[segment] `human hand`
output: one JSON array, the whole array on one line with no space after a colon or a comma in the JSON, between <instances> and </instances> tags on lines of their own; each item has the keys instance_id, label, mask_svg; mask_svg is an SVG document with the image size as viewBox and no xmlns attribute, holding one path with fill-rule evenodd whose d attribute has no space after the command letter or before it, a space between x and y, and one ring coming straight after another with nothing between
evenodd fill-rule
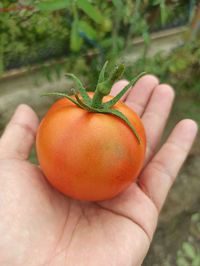
<instances>
[{"instance_id":1,"label":"human hand","mask_svg":"<svg viewBox=\"0 0 200 266\"><path fill-rule=\"evenodd\" d=\"M65 197L53 188L46 180L39 167L27 161L35 136L38 124L38 120L34 112L27 105L20 105L5 130L0 140L0 185L1 189L0 196L0 266L7 266L83 266L129 266L137 266L141 264L148 250L156 227L158 216L170 188L193 143L197 130L196 124L191 120L183 120L176 125L166 142L157 153L155 153L168 117L174 97L174 91L167 85L158 85L158 81L154 76L146 75L140 79L134 87L124 98L125 103L135 110L143 120L147 135L147 154L144 168L137 182L132 184L127 190L111 200L99 202L82 202ZM115 84L111 94L115 94L126 85L126 81L120 81Z\"/></svg>"}]
</instances>

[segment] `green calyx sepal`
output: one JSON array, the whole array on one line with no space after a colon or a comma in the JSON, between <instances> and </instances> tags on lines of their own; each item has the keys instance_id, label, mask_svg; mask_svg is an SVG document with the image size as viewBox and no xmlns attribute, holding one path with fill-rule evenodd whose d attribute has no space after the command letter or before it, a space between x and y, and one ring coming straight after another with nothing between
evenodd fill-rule
<instances>
[{"instance_id":1,"label":"green calyx sepal","mask_svg":"<svg viewBox=\"0 0 200 266\"><path fill-rule=\"evenodd\" d=\"M46 96L50 95L57 96L65 97L71 101L75 104L80 108L87 110L88 112L103 113L113 115L119 118L127 124L130 127L140 145L141 140L136 130L125 115L119 111L113 108L113 107L121 98L136 82L139 78L146 73L143 72L133 79L114 97L110 101L103 103L103 97L109 95L114 82L120 79L124 72L125 66L121 64L115 68L108 78L105 78L105 73L108 62L105 63L99 75L98 82L94 94L93 98L91 99L88 94L81 82L74 74L69 73L65 74L70 77L75 81L76 85L76 89L74 92L75 98L70 96L66 93L54 92L43 94Z\"/></svg>"}]
</instances>

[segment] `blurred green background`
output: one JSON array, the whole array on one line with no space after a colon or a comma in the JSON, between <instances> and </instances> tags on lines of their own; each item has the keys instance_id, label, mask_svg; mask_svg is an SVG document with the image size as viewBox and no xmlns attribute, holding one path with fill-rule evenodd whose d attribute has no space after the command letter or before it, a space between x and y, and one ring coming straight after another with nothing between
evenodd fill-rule
<instances>
[{"instance_id":1,"label":"blurred green background","mask_svg":"<svg viewBox=\"0 0 200 266\"><path fill-rule=\"evenodd\" d=\"M173 126L182 118L193 118L200 124L200 6L197 0L117 0L97 1L89 0L25 1L5 0L0 2L0 133L18 104L23 102L31 105L41 118L55 99L40 97L42 93L52 91L65 91L70 89L73 83L64 77L65 72L72 72L81 78L88 90L93 90L97 79L98 73L105 61L109 60L109 68L117 63L124 62L126 66L125 78L129 79L143 71L157 75L162 82L171 84L176 92L176 99L164 138L168 135ZM200 171L200 145L199 136L181 172L178 177L162 212L154 240L148 255L143 265L148 266L200 266ZM34 149L29 160L37 162Z\"/></svg>"}]
</instances>

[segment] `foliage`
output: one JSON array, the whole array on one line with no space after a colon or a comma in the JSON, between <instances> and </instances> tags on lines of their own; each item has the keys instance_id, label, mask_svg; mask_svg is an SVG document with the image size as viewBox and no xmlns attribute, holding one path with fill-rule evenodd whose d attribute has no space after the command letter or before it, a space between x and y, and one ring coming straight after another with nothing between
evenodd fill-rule
<instances>
[{"instance_id":1,"label":"foliage","mask_svg":"<svg viewBox=\"0 0 200 266\"><path fill-rule=\"evenodd\" d=\"M2 55L1 59L1 70L19 66L34 62L36 57L40 63L42 60L47 59L50 53L52 56L52 50L54 55L62 54L66 50L66 45L68 37L68 30L64 26L64 17L55 15L43 14L42 16L38 11L32 10L26 10L22 9L15 12L2 12L0 18L0 45ZM12 4L9 4L10 9Z\"/></svg>"},{"instance_id":2,"label":"foliage","mask_svg":"<svg viewBox=\"0 0 200 266\"><path fill-rule=\"evenodd\" d=\"M190 235L187 240L188 241L184 241L181 246L177 253L176 264L178 266L199 266L200 264L200 253L199 244L197 240L200 236L200 213L194 213L191 218L190 231ZM195 240L196 238L196 242Z\"/></svg>"},{"instance_id":3,"label":"foliage","mask_svg":"<svg viewBox=\"0 0 200 266\"><path fill-rule=\"evenodd\" d=\"M167 0L138 0L134 1L128 0L112 0L108 1L80 0L57 0L59 1L48 0L44 1L34 0L25 1L26 5L20 4L23 1L9 0L0 1L0 7L4 8L4 12L0 12L0 73L4 69L8 69L30 64L37 62L43 62L47 59L72 54L76 59L79 57L89 53L93 55L94 62L90 61L94 65L102 65L106 58L115 61L121 51L127 50L132 44L132 38L135 36L142 36L146 45L144 51L144 56L149 42L149 31L155 29L155 25L165 25L172 20L172 15L174 8L182 10L182 6L187 7L187 1L183 0L177 0L169 4Z\"/></svg>"},{"instance_id":4,"label":"foliage","mask_svg":"<svg viewBox=\"0 0 200 266\"><path fill-rule=\"evenodd\" d=\"M148 73L152 73L160 78L162 82L170 83L178 89L194 90L200 97L200 89L198 79L199 81L200 69L200 40L195 40L190 42L189 42L184 45L179 47L175 49L168 55L164 55L159 52L154 57L145 59L145 65L142 59L139 59L134 65L129 67L127 74L128 78L133 73L137 73L141 71L145 71Z\"/></svg>"}]
</instances>

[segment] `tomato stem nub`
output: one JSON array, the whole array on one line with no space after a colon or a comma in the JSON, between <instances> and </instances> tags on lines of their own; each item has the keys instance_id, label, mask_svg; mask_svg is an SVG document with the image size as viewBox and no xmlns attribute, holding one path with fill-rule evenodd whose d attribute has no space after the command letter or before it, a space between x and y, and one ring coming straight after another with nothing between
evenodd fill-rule
<instances>
[{"instance_id":1,"label":"tomato stem nub","mask_svg":"<svg viewBox=\"0 0 200 266\"><path fill-rule=\"evenodd\" d=\"M103 106L102 101L104 96L105 96L109 95L114 82L120 79L124 72L125 67L123 66L125 65L121 64L115 67L115 68L111 74L106 80L104 76L104 75L107 64L107 62L106 62L103 67L101 72L100 73L98 82L96 88L95 93L92 100L92 106L98 108L102 108Z\"/></svg>"}]
</instances>

